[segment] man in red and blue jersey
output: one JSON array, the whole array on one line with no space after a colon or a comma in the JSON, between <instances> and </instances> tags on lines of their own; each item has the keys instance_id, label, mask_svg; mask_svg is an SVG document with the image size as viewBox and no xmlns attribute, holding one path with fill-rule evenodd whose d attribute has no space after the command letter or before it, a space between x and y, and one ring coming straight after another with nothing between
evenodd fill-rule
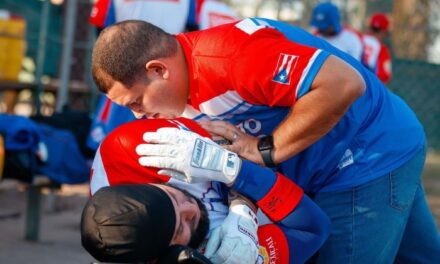
<instances>
[{"instance_id":1,"label":"man in red and blue jersey","mask_svg":"<svg viewBox=\"0 0 440 264\"><path fill-rule=\"evenodd\" d=\"M172 36L145 22L135 21L119 23L103 31L95 44L92 61L93 77L100 90L116 103L129 107L138 118L145 117L152 118L185 116L199 121L220 120L222 122L205 122L203 128L234 142L227 148L248 160L274 168L286 175L312 197L331 219L332 226L331 235L319 252L318 263L388 263L397 259L406 262L423 259L428 262L440 257L440 238L426 201L420 179L426 152L424 130L412 110L397 96L387 90L376 76L352 57L320 39L296 27L280 22L267 19L250 18L241 21L206 30ZM163 137L169 140L144 148L137 153L149 159L141 159L141 164L163 168L170 176L189 181L194 180L194 168L209 175L204 168L187 162L193 148L185 148L186 157L180 157L179 151L158 152L160 144L167 148L179 148L181 142L171 141L175 136L167 132L158 131L154 139ZM256 184L253 179L244 179L240 184L247 185ZM265 186L277 191L275 182ZM227 174L216 173L218 177L231 177ZM207 157L206 164L217 164ZM192 154L199 156L200 148Z\"/></svg>"}]
</instances>

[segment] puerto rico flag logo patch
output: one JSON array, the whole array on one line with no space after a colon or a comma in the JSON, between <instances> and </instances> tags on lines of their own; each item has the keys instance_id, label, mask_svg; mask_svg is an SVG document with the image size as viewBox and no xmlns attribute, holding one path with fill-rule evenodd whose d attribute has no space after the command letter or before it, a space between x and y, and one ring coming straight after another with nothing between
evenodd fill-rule
<instances>
[{"instance_id":1,"label":"puerto rico flag logo patch","mask_svg":"<svg viewBox=\"0 0 440 264\"><path fill-rule=\"evenodd\" d=\"M274 72L274 76L272 80L272 81L283 84L289 85L290 83L292 73L294 70L296 66L299 56L281 53L280 54L278 60L277 65Z\"/></svg>"}]
</instances>

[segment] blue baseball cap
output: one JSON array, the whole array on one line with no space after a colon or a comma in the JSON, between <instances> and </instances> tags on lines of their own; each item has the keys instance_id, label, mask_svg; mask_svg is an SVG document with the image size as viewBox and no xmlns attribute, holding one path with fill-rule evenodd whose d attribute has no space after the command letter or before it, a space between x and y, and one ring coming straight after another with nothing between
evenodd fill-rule
<instances>
[{"instance_id":1,"label":"blue baseball cap","mask_svg":"<svg viewBox=\"0 0 440 264\"><path fill-rule=\"evenodd\" d=\"M337 33L341 30L340 18L340 14L338 8L333 4L329 2L325 2L317 5L313 10L310 22L310 25L315 27L319 30L325 30L329 27L332 26Z\"/></svg>"}]
</instances>

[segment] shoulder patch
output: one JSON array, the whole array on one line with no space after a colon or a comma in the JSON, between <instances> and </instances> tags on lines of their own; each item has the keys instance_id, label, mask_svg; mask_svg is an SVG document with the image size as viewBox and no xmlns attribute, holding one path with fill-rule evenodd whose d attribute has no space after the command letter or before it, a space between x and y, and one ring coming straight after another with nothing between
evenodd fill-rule
<instances>
[{"instance_id":1,"label":"shoulder patch","mask_svg":"<svg viewBox=\"0 0 440 264\"><path fill-rule=\"evenodd\" d=\"M274 71L273 77L272 81L283 84L289 85L292 73L294 71L298 61L299 56L295 55L280 53L275 70Z\"/></svg>"}]
</instances>

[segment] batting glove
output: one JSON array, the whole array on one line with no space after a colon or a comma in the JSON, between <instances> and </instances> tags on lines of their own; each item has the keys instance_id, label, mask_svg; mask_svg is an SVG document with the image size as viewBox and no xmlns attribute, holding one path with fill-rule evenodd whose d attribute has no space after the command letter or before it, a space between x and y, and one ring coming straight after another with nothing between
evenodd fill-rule
<instances>
[{"instance_id":1,"label":"batting glove","mask_svg":"<svg viewBox=\"0 0 440 264\"><path fill-rule=\"evenodd\" d=\"M255 263L258 256L258 252L257 227L258 227L257 218L254 212L247 206L242 204L241 204L236 205L231 205L228 216L225 219L221 226L217 227L210 236L206 247L205 256L211 260L214 264L221 263L234 264L251 263L249 264Z\"/></svg>"},{"instance_id":2,"label":"batting glove","mask_svg":"<svg viewBox=\"0 0 440 264\"><path fill-rule=\"evenodd\" d=\"M144 141L156 144L141 144L137 146L136 151L139 156L140 154L139 163L143 166L149 166L163 169L157 172L162 175L167 175L176 179L190 183L208 181L218 181L230 184L234 182L239 172L241 164L241 160L238 155L223 148L208 138L203 137L193 132L174 128L160 128L155 132L146 132L143 136Z\"/></svg>"}]
</instances>

